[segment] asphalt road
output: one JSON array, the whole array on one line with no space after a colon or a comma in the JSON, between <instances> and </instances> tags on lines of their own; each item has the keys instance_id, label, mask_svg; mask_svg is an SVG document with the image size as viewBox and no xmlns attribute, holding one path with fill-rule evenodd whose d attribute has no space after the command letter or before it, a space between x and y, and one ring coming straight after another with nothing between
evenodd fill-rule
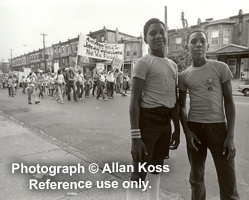
<instances>
[{"instance_id":1,"label":"asphalt road","mask_svg":"<svg viewBox=\"0 0 249 200\"><path fill-rule=\"evenodd\" d=\"M27 105L27 96L18 91L18 94L14 97L9 97L6 90L0 89L0 111L1 111L24 123L37 129L86 154L90 157L98 160L103 163L112 162L119 162L123 164L131 164L130 147L129 116L128 114L129 100L129 96L123 97L115 94L115 98L105 101L101 100L97 100L93 97L77 102L65 100L65 104L59 104L53 99L47 96L41 100L40 104L35 105L34 100L32 105ZM249 195L249 153L249 148L248 144L249 138L249 97L241 96L234 96L236 107L236 120L235 141L237 149L236 164L236 168L239 191L242 199L247 199ZM172 193L180 194L183 199L190 200L190 186L188 182L189 171L184 134L181 134L181 143L178 149L170 152L170 159L165 160L165 164L169 164L170 172L162 175L161 182L161 187L165 190ZM207 200L218 200L219 192L215 169L210 154L207 159L206 174Z\"/></svg>"}]
</instances>

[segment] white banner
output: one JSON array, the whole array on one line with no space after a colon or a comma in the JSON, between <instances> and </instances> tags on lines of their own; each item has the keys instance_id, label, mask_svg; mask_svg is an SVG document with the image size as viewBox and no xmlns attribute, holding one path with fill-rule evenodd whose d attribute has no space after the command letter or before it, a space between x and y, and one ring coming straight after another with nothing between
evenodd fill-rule
<instances>
[{"instance_id":1,"label":"white banner","mask_svg":"<svg viewBox=\"0 0 249 200\"><path fill-rule=\"evenodd\" d=\"M90 57L105 60L113 60L113 59L116 55L119 59L123 60L124 58L124 44L114 44L102 43L98 42L90 37L86 35L82 34L80 34L79 38L78 55Z\"/></svg>"}]
</instances>

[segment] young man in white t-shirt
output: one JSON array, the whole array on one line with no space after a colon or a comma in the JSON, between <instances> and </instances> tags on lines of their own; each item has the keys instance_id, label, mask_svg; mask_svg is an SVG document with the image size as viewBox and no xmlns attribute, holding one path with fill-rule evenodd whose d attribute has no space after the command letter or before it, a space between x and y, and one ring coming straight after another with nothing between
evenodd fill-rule
<instances>
[{"instance_id":1,"label":"young man in white t-shirt","mask_svg":"<svg viewBox=\"0 0 249 200\"><path fill-rule=\"evenodd\" d=\"M158 198L160 181L160 172L164 172L164 158L168 156L171 137L171 115L173 111L177 112L177 97L176 88L177 66L173 61L166 58L165 55L165 47L167 43L166 30L164 23L154 17L145 23L144 30L144 40L149 45L151 52L138 60L134 68L132 79L132 85L130 101L130 118L132 146L131 150L133 161L134 170L131 174L130 181L135 182L147 180L149 183L148 194L149 200L157 200ZM136 200L140 199L141 192L141 188L135 188L132 186L127 191L126 200ZM180 133L179 124L179 119L173 121L176 122L175 131L172 137L177 148L179 144L179 137ZM152 168L159 169L157 170L153 170L147 173L147 170L141 170L139 165L145 165L145 169Z\"/></svg>"},{"instance_id":2,"label":"young man in white t-shirt","mask_svg":"<svg viewBox=\"0 0 249 200\"><path fill-rule=\"evenodd\" d=\"M220 200L236 200L240 199L237 191L236 182L234 159L236 152L234 141L235 107L233 99L231 81L232 75L228 67L225 63L213 60L206 59L206 52L209 47L206 34L203 31L197 30L190 33L187 39L187 43L186 47L192 58L193 62L191 66L183 71L179 76L179 93L180 117L184 132L186 137L188 156L191 168L190 176L189 180L191 185L192 195L192 200L206 200L206 192L204 180L205 162L208 148L211 152L217 172L220 190ZM187 90L189 91L190 101L190 109L187 117L186 104L186 98Z\"/></svg>"}]
</instances>

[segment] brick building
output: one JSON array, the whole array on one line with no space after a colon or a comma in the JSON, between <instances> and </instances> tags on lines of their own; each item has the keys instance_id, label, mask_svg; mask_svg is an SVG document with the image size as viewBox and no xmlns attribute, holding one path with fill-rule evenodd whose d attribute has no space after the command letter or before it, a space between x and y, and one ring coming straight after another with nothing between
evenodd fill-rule
<instances>
[{"instance_id":1,"label":"brick building","mask_svg":"<svg viewBox=\"0 0 249 200\"><path fill-rule=\"evenodd\" d=\"M208 37L208 41L210 45L207 55L208 58L220 61L227 63L233 73L235 78L241 78L242 74L249 76L249 25L249 13L245 14L244 15L241 9L238 14L225 19L216 20L208 19L204 22L198 19L197 24L192 26L188 27L186 32L182 29L178 30L173 29L168 31L169 44L168 51L168 57L174 60L176 60L179 55L179 52L183 50L183 47L186 41L186 34L184 32L188 33L192 31L197 29L202 30L206 33Z\"/></svg>"}]
</instances>

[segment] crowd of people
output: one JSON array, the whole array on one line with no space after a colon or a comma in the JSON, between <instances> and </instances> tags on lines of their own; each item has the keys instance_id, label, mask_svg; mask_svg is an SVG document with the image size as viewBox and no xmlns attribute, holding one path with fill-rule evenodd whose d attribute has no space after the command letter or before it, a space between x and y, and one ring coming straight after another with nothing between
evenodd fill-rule
<instances>
[{"instance_id":1,"label":"crowd of people","mask_svg":"<svg viewBox=\"0 0 249 200\"><path fill-rule=\"evenodd\" d=\"M124 69L124 71L111 67L108 71L101 69L94 68L92 72L88 69L83 73L81 69L76 71L74 67L70 67L63 70L59 68L57 72L53 73L50 72L46 73L40 70L36 73L31 71L27 76L23 75L19 81L18 73L12 73L11 71L8 73L0 76L0 88L8 88L8 94L11 98L15 96L18 88L22 88L22 94L28 94L28 104L32 104L31 98L33 95L36 104L40 103L40 98L44 98L44 96L48 96L55 99L59 103L63 104L65 98L69 101L73 100L77 102L85 98L89 98L90 94L98 100L101 96L104 101L114 98L114 92L121 95L123 97L125 97L127 92L130 88L129 83L129 77L127 69Z\"/></svg>"}]
</instances>

